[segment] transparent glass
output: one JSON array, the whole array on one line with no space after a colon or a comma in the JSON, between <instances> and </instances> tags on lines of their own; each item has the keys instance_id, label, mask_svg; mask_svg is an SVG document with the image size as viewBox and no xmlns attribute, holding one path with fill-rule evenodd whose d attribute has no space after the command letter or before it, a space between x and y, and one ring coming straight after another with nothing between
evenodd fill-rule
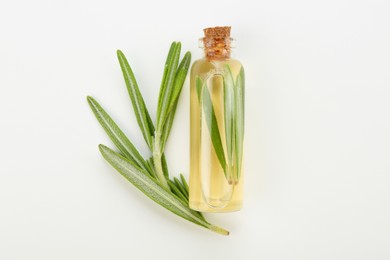
<instances>
[{"instance_id":1,"label":"transparent glass","mask_svg":"<svg viewBox=\"0 0 390 260\"><path fill-rule=\"evenodd\" d=\"M204 212L222 212L235 211L241 209L243 196L243 162L244 116L244 72L243 67L239 61L229 58L210 60L206 58L195 61L191 69L190 84L190 173L189 204L192 209Z\"/></svg>"}]
</instances>

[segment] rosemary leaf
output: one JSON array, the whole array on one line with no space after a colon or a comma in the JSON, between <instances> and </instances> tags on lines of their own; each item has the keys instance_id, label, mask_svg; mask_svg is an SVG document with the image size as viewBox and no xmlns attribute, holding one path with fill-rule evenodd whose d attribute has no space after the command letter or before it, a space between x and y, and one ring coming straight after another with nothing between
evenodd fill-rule
<instances>
[{"instance_id":1,"label":"rosemary leaf","mask_svg":"<svg viewBox=\"0 0 390 260\"><path fill-rule=\"evenodd\" d=\"M170 134L171 129L173 124L175 114L178 102L176 102L176 103L171 110L167 118L162 131L161 144L161 149L164 150L166 145L166 143Z\"/></svg>"},{"instance_id":2,"label":"rosemary leaf","mask_svg":"<svg viewBox=\"0 0 390 260\"><path fill-rule=\"evenodd\" d=\"M199 96L198 97L200 101L203 108L203 114L208 128L210 133L210 138L214 148L216 154L222 168L226 176L226 161L223 147L220 133L212 101L207 85L203 83L199 76L196 80L196 85L197 91Z\"/></svg>"},{"instance_id":3,"label":"rosemary leaf","mask_svg":"<svg viewBox=\"0 0 390 260\"><path fill-rule=\"evenodd\" d=\"M168 165L167 163L165 154L163 153L161 158L162 168L164 176L168 179L169 177Z\"/></svg>"},{"instance_id":4,"label":"rosemary leaf","mask_svg":"<svg viewBox=\"0 0 390 260\"><path fill-rule=\"evenodd\" d=\"M162 130L161 147L160 145L161 150L164 150L166 142L169 136L175 114L179 96L180 96L191 62L191 53L187 52L184 56L178 68L176 73L171 96L169 101L168 108L166 114L162 119L163 128Z\"/></svg>"},{"instance_id":5,"label":"rosemary leaf","mask_svg":"<svg viewBox=\"0 0 390 260\"><path fill-rule=\"evenodd\" d=\"M169 106L169 102L172 96L175 79L177 69L179 60L181 48L181 43L179 42L171 45L171 49L168 55L166 65L167 66L166 73L164 73L162 85L159 95L158 103L157 116L157 120L156 127L158 132L162 132L164 121L167 115Z\"/></svg>"},{"instance_id":6,"label":"rosemary leaf","mask_svg":"<svg viewBox=\"0 0 390 260\"><path fill-rule=\"evenodd\" d=\"M160 115L158 114L161 110L162 102L163 101L159 99L162 98L165 92L167 84L166 83L167 79L168 71L171 67L172 57L175 51L177 43L176 42L172 42L167 56L164 68L163 78L162 78L159 96L158 102L157 113L157 119Z\"/></svg>"},{"instance_id":7,"label":"rosemary leaf","mask_svg":"<svg viewBox=\"0 0 390 260\"><path fill-rule=\"evenodd\" d=\"M176 183L171 180L168 180L168 183L170 187L172 192L182 201L184 205L188 206L188 198L185 197L177 186Z\"/></svg>"},{"instance_id":8,"label":"rosemary leaf","mask_svg":"<svg viewBox=\"0 0 390 260\"><path fill-rule=\"evenodd\" d=\"M228 167L232 168L233 164L233 142L234 130L233 126L236 119L234 115L235 111L234 106L235 105L234 100L235 88L233 76L229 65L226 63L223 80L224 86L224 116L225 132L226 146L226 150L228 161Z\"/></svg>"},{"instance_id":9,"label":"rosemary leaf","mask_svg":"<svg viewBox=\"0 0 390 260\"><path fill-rule=\"evenodd\" d=\"M201 95L202 91L203 83L202 79L198 76L196 78L196 90L199 104L201 105Z\"/></svg>"},{"instance_id":10,"label":"rosemary leaf","mask_svg":"<svg viewBox=\"0 0 390 260\"><path fill-rule=\"evenodd\" d=\"M168 107L167 112L166 114L170 113L172 109L177 103L179 97L185 80L191 63L191 53L187 52L184 56L176 72L171 96L168 103ZM165 123L166 115L164 119L163 117L163 123Z\"/></svg>"},{"instance_id":11,"label":"rosemary leaf","mask_svg":"<svg viewBox=\"0 0 390 260\"><path fill-rule=\"evenodd\" d=\"M235 148L236 172L234 175L236 183L240 178L242 164L243 150L244 128L244 95L245 77L243 68L242 67L238 76L237 75L236 85L234 90L235 100L235 126L234 124L235 132Z\"/></svg>"},{"instance_id":12,"label":"rosemary leaf","mask_svg":"<svg viewBox=\"0 0 390 260\"><path fill-rule=\"evenodd\" d=\"M153 163L153 159L151 157L150 159L146 161L146 162L148 166L148 168L150 172L151 177L155 179L157 178L156 175Z\"/></svg>"},{"instance_id":13,"label":"rosemary leaf","mask_svg":"<svg viewBox=\"0 0 390 260\"><path fill-rule=\"evenodd\" d=\"M109 137L115 145L125 157L136 162L137 166L138 166L145 170L149 172L148 167L145 161L137 150L134 146L117 125L109 115L93 97L88 96L87 99L91 109L99 122Z\"/></svg>"},{"instance_id":14,"label":"rosemary leaf","mask_svg":"<svg viewBox=\"0 0 390 260\"><path fill-rule=\"evenodd\" d=\"M148 111L145 105L144 100L139 90L138 85L135 78L132 70L125 56L119 49L117 53L118 58L123 74L129 94L137 120L139 127L140 127L145 140L151 151L152 149L152 138L154 135L154 127Z\"/></svg>"},{"instance_id":15,"label":"rosemary leaf","mask_svg":"<svg viewBox=\"0 0 390 260\"><path fill-rule=\"evenodd\" d=\"M185 179L184 175L182 174L180 174L180 177L183 185L187 193L188 195L189 193L189 187L186 180Z\"/></svg>"},{"instance_id":16,"label":"rosemary leaf","mask_svg":"<svg viewBox=\"0 0 390 260\"><path fill-rule=\"evenodd\" d=\"M175 182L177 187L178 187L180 191L187 199L188 201L188 197L189 195L186 191L184 187L180 181L177 177L174 177L174 182Z\"/></svg>"},{"instance_id":17,"label":"rosemary leaf","mask_svg":"<svg viewBox=\"0 0 390 260\"><path fill-rule=\"evenodd\" d=\"M168 182L170 186L173 193L178 196L181 201L187 206L189 206L189 202L188 195L187 196L180 191L179 187L178 187L177 183L171 180L168 181ZM206 220L202 213L197 211L193 211L198 217L206 221ZM184 197L182 196L184 195Z\"/></svg>"}]
</instances>

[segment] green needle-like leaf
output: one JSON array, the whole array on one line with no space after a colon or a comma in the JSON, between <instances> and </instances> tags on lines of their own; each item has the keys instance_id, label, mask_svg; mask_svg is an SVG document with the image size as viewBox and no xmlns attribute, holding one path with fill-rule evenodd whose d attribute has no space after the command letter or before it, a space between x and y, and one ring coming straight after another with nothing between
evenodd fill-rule
<instances>
[{"instance_id":1,"label":"green needle-like leaf","mask_svg":"<svg viewBox=\"0 0 390 260\"><path fill-rule=\"evenodd\" d=\"M177 187L176 183L170 180L169 179L168 183L171 190L183 203L184 205L188 206L188 198L183 194L182 193L178 187Z\"/></svg>"},{"instance_id":2,"label":"green needle-like leaf","mask_svg":"<svg viewBox=\"0 0 390 260\"><path fill-rule=\"evenodd\" d=\"M163 125L161 143L161 147L160 145L161 150L164 150L166 142L169 136L175 114L179 96L180 96L190 65L191 61L191 55L188 51L184 56L178 68L176 73L172 91L171 97L169 101L168 108L165 116L163 116L162 123Z\"/></svg>"},{"instance_id":3,"label":"green needle-like leaf","mask_svg":"<svg viewBox=\"0 0 390 260\"><path fill-rule=\"evenodd\" d=\"M188 195L189 193L189 187L186 180L185 179L184 175L182 174L180 174L180 177L183 185L187 193Z\"/></svg>"},{"instance_id":4,"label":"green needle-like leaf","mask_svg":"<svg viewBox=\"0 0 390 260\"><path fill-rule=\"evenodd\" d=\"M168 70L171 69L172 63L174 52L175 52L177 43L176 42L172 42L166 59L163 76L160 89L158 102L157 113L156 117L158 118L160 117L159 113L161 112L162 100L160 100L164 95L167 86L166 82L167 80Z\"/></svg>"},{"instance_id":5,"label":"green needle-like leaf","mask_svg":"<svg viewBox=\"0 0 390 260\"><path fill-rule=\"evenodd\" d=\"M162 168L164 176L168 179L169 178L169 174L168 167L165 154L162 154L161 160Z\"/></svg>"},{"instance_id":6,"label":"green needle-like leaf","mask_svg":"<svg viewBox=\"0 0 390 260\"><path fill-rule=\"evenodd\" d=\"M177 43L173 43L169 52L166 63L166 69L164 73L162 85L158 100L157 119L156 127L159 133L163 128L164 121L167 116L170 102L172 96L175 80L176 72L180 56L181 46L181 42Z\"/></svg>"},{"instance_id":7,"label":"green needle-like leaf","mask_svg":"<svg viewBox=\"0 0 390 260\"><path fill-rule=\"evenodd\" d=\"M136 165L149 172L147 164L140 154L134 146L117 125L113 120L95 99L89 96L88 95L87 100L91 109L99 122L109 137L125 157L136 162Z\"/></svg>"},{"instance_id":8,"label":"green needle-like leaf","mask_svg":"<svg viewBox=\"0 0 390 260\"><path fill-rule=\"evenodd\" d=\"M151 174L150 174L153 179L156 179L157 178L154 167L153 162L153 158L150 158L150 159L146 161L148 166L148 168Z\"/></svg>"},{"instance_id":9,"label":"green needle-like leaf","mask_svg":"<svg viewBox=\"0 0 390 260\"><path fill-rule=\"evenodd\" d=\"M176 102L169 114L163 127L161 141L161 149L164 150L166 145L167 140L168 140L173 123L176 110L178 102Z\"/></svg>"},{"instance_id":10,"label":"green needle-like leaf","mask_svg":"<svg viewBox=\"0 0 390 260\"><path fill-rule=\"evenodd\" d=\"M236 180L234 181L238 182L240 178L242 163L243 151L244 129L244 99L245 99L244 95L245 77L243 68L242 67L239 74L237 77L235 90L235 119L234 123L235 135L235 142L236 172L235 176Z\"/></svg>"},{"instance_id":11,"label":"green needle-like leaf","mask_svg":"<svg viewBox=\"0 0 390 260\"><path fill-rule=\"evenodd\" d=\"M123 74L125 80L129 95L131 99L133 107L137 120L139 127L140 127L145 140L151 151L152 149L152 136L154 136L154 130L153 123L151 119L143 98L139 90L138 85L135 78L130 66L125 56L119 49L117 53L118 58Z\"/></svg>"},{"instance_id":12,"label":"green needle-like leaf","mask_svg":"<svg viewBox=\"0 0 390 260\"><path fill-rule=\"evenodd\" d=\"M163 188L151 178L143 172L143 170L124 157L104 145L99 145L100 151L105 159L123 176L146 195L157 203L179 216L201 226L224 235L228 235L229 232L221 228L212 225L201 218L200 218L198 214L184 205L180 199L179 199L170 192Z\"/></svg>"},{"instance_id":13,"label":"green needle-like leaf","mask_svg":"<svg viewBox=\"0 0 390 260\"><path fill-rule=\"evenodd\" d=\"M179 189L182 194L188 199L189 194L186 191L184 187L180 181L177 177L174 177L174 181L176 185Z\"/></svg>"},{"instance_id":14,"label":"green needle-like leaf","mask_svg":"<svg viewBox=\"0 0 390 260\"><path fill-rule=\"evenodd\" d=\"M185 80L191 63L191 54L190 52L186 52L176 72L173 88L172 94L170 99L168 112L169 112L177 101L179 97Z\"/></svg>"},{"instance_id":15,"label":"green needle-like leaf","mask_svg":"<svg viewBox=\"0 0 390 260\"><path fill-rule=\"evenodd\" d=\"M223 168L225 175L227 174L226 167L226 161L223 147L220 133L215 113L211 97L207 85L202 85L202 80L198 77L196 81L196 86L198 93L202 98L200 99L201 105L203 108L203 114L210 134L210 138L214 148L216 154L222 168Z\"/></svg>"},{"instance_id":16,"label":"green needle-like leaf","mask_svg":"<svg viewBox=\"0 0 390 260\"><path fill-rule=\"evenodd\" d=\"M188 194L186 195L182 193L180 189L174 181L170 180L169 179L168 183L170 187L172 192L180 199L185 206L189 206L189 202ZM204 217L202 213L197 211L193 211L197 216L207 222Z\"/></svg>"},{"instance_id":17,"label":"green needle-like leaf","mask_svg":"<svg viewBox=\"0 0 390 260\"><path fill-rule=\"evenodd\" d=\"M225 128L226 146L226 150L228 161L228 168L231 168L233 165L233 142L234 130L233 126L235 118L234 113L235 112L234 107L234 96L235 92L234 87L235 89L233 77L229 64L225 64L224 78L223 76L224 82L224 120Z\"/></svg>"},{"instance_id":18,"label":"green needle-like leaf","mask_svg":"<svg viewBox=\"0 0 390 260\"><path fill-rule=\"evenodd\" d=\"M201 95L202 91L203 83L202 79L198 76L196 78L196 90L199 104L201 105Z\"/></svg>"}]
</instances>

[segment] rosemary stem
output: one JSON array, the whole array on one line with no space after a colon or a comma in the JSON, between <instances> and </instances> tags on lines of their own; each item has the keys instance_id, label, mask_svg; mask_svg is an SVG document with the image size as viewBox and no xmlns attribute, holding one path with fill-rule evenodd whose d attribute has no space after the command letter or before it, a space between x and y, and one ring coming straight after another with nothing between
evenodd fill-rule
<instances>
[{"instance_id":1,"label":"rosemary stem","mask_svg":"<svg viewBox=\"0 0 390 260\"><path fill-rule=\"evenodd\" d=\"M219 234L227 236L229 235L229 231L226 230L220 227L212 225L211 225L207 228L210 229L212 231L213 231Z\"/></svg>"},{"instance_id":2,"label":"rosemary stem","mask_svg":"<svg viewBox=\"0 0 390 260\"><path fill-rule=\"evenodd\" d=\"M161 157L162 157L160 149L160 143L161 133L156 131L155 134L154 138L153 153L153 160L156 172L157 177L160 182L162 185L164 187L169 190L170 190L169 186L163 172L162 163Z\"/></svg>"}]
</instances>

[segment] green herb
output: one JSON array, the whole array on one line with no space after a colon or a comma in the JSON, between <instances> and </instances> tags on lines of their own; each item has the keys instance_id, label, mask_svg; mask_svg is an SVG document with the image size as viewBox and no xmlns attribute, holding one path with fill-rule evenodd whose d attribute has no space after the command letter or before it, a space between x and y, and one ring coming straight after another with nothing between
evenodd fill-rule
<instances>
[{"instance_id":1,"label":"green herb","mask_svg":"<svg viewBox=\"0 0 390 260\"><path fill-rule=\"evenodd\" d=\"M234 101L235 101L235 97L234 93L235 89L233 77L230 67L226 63L225 67L225 71L223 79L224 88L224 116L225 132L226 150L228 161L227 170L227 178L230 184L233 180L233 176L232 170L234 166L233 162L234 152L233 146L234 140L234 129L233 127L236 120L235 116L235 112L234 110L235 106Z\"/></svg>"},{"instance_id":2,"label":"green herb","mask_svg":"<svg viewBox=\"0 0 390 260\"><path fill-rule=\"evenodd\" d=\"M244 126L244 95L245 77L243 68L242 67L237 77L234 91L235 101L235 107L234 111L235 115L234 127L235 135L234 134L235 140L235 147L236 171L234 177L234 181L237 183L240 177L241 171L242 160L243 152Z\"/></svg>"},{"instance_id":3,"label":"green herb","mask_svg":"<svg viewBox=\"0 0 390 260\"><path fill-rule=\"evenodd\" d=\"M216 154L221 166L226 174L227 171L226 161L222 142L220 132L217 121L213 104L209 90L205 82L204 84L201 79L197 76L196 82L196 86L198 94L199 99L203 108L203 112L206 123L210 133L210 137Z\"/></svg>"},{"instance_id":4,"label":"green herb","mask_svg":"<svg viewBox=\"0 0 390 260\"><path fill-rule=\"evenodd\" d=\"M202 108L207 127L210 134L210 139L219 162L224 172L226 178L229 183L237 184L240 178L242 161L244 130L244 71L242 67L235 82L233 76L230 66L227 63L222 74L223 80L224 102L223 100L224 112L224 122L225 149L224 147L215 112L214 106L206 80L204 83L200 77L196 77L196 87L199 103Z\"/></svg>"},{"instance_id":5,"label":"green herb","mask_svg":"<svg viewBox=\"0 0 390 260\"><path fill-rule=\"evenodd\" d=\"M178 101L191 61L191 54L187 52L179 64L181 44L173 41L166 62L158 101L157 122L155 128L131 68L124 54L119 49L117 53L118 58L137 120L143 136L152 154L150 158L146 160L142 157L135 147L109 115L93 97L87 97L88 103L99 122L119 151L119 153L103 145L99 145L99 149L104 158L123 176L147 196L165 208L187 220L223 235L230 234L227 230L213 225L206 221L202 213L190 209L188 203L189 198L188 185L183 175L178 178L170 179L166 159L164 153L165 146L173 123Z\"/></svg>"}]
</instances>

